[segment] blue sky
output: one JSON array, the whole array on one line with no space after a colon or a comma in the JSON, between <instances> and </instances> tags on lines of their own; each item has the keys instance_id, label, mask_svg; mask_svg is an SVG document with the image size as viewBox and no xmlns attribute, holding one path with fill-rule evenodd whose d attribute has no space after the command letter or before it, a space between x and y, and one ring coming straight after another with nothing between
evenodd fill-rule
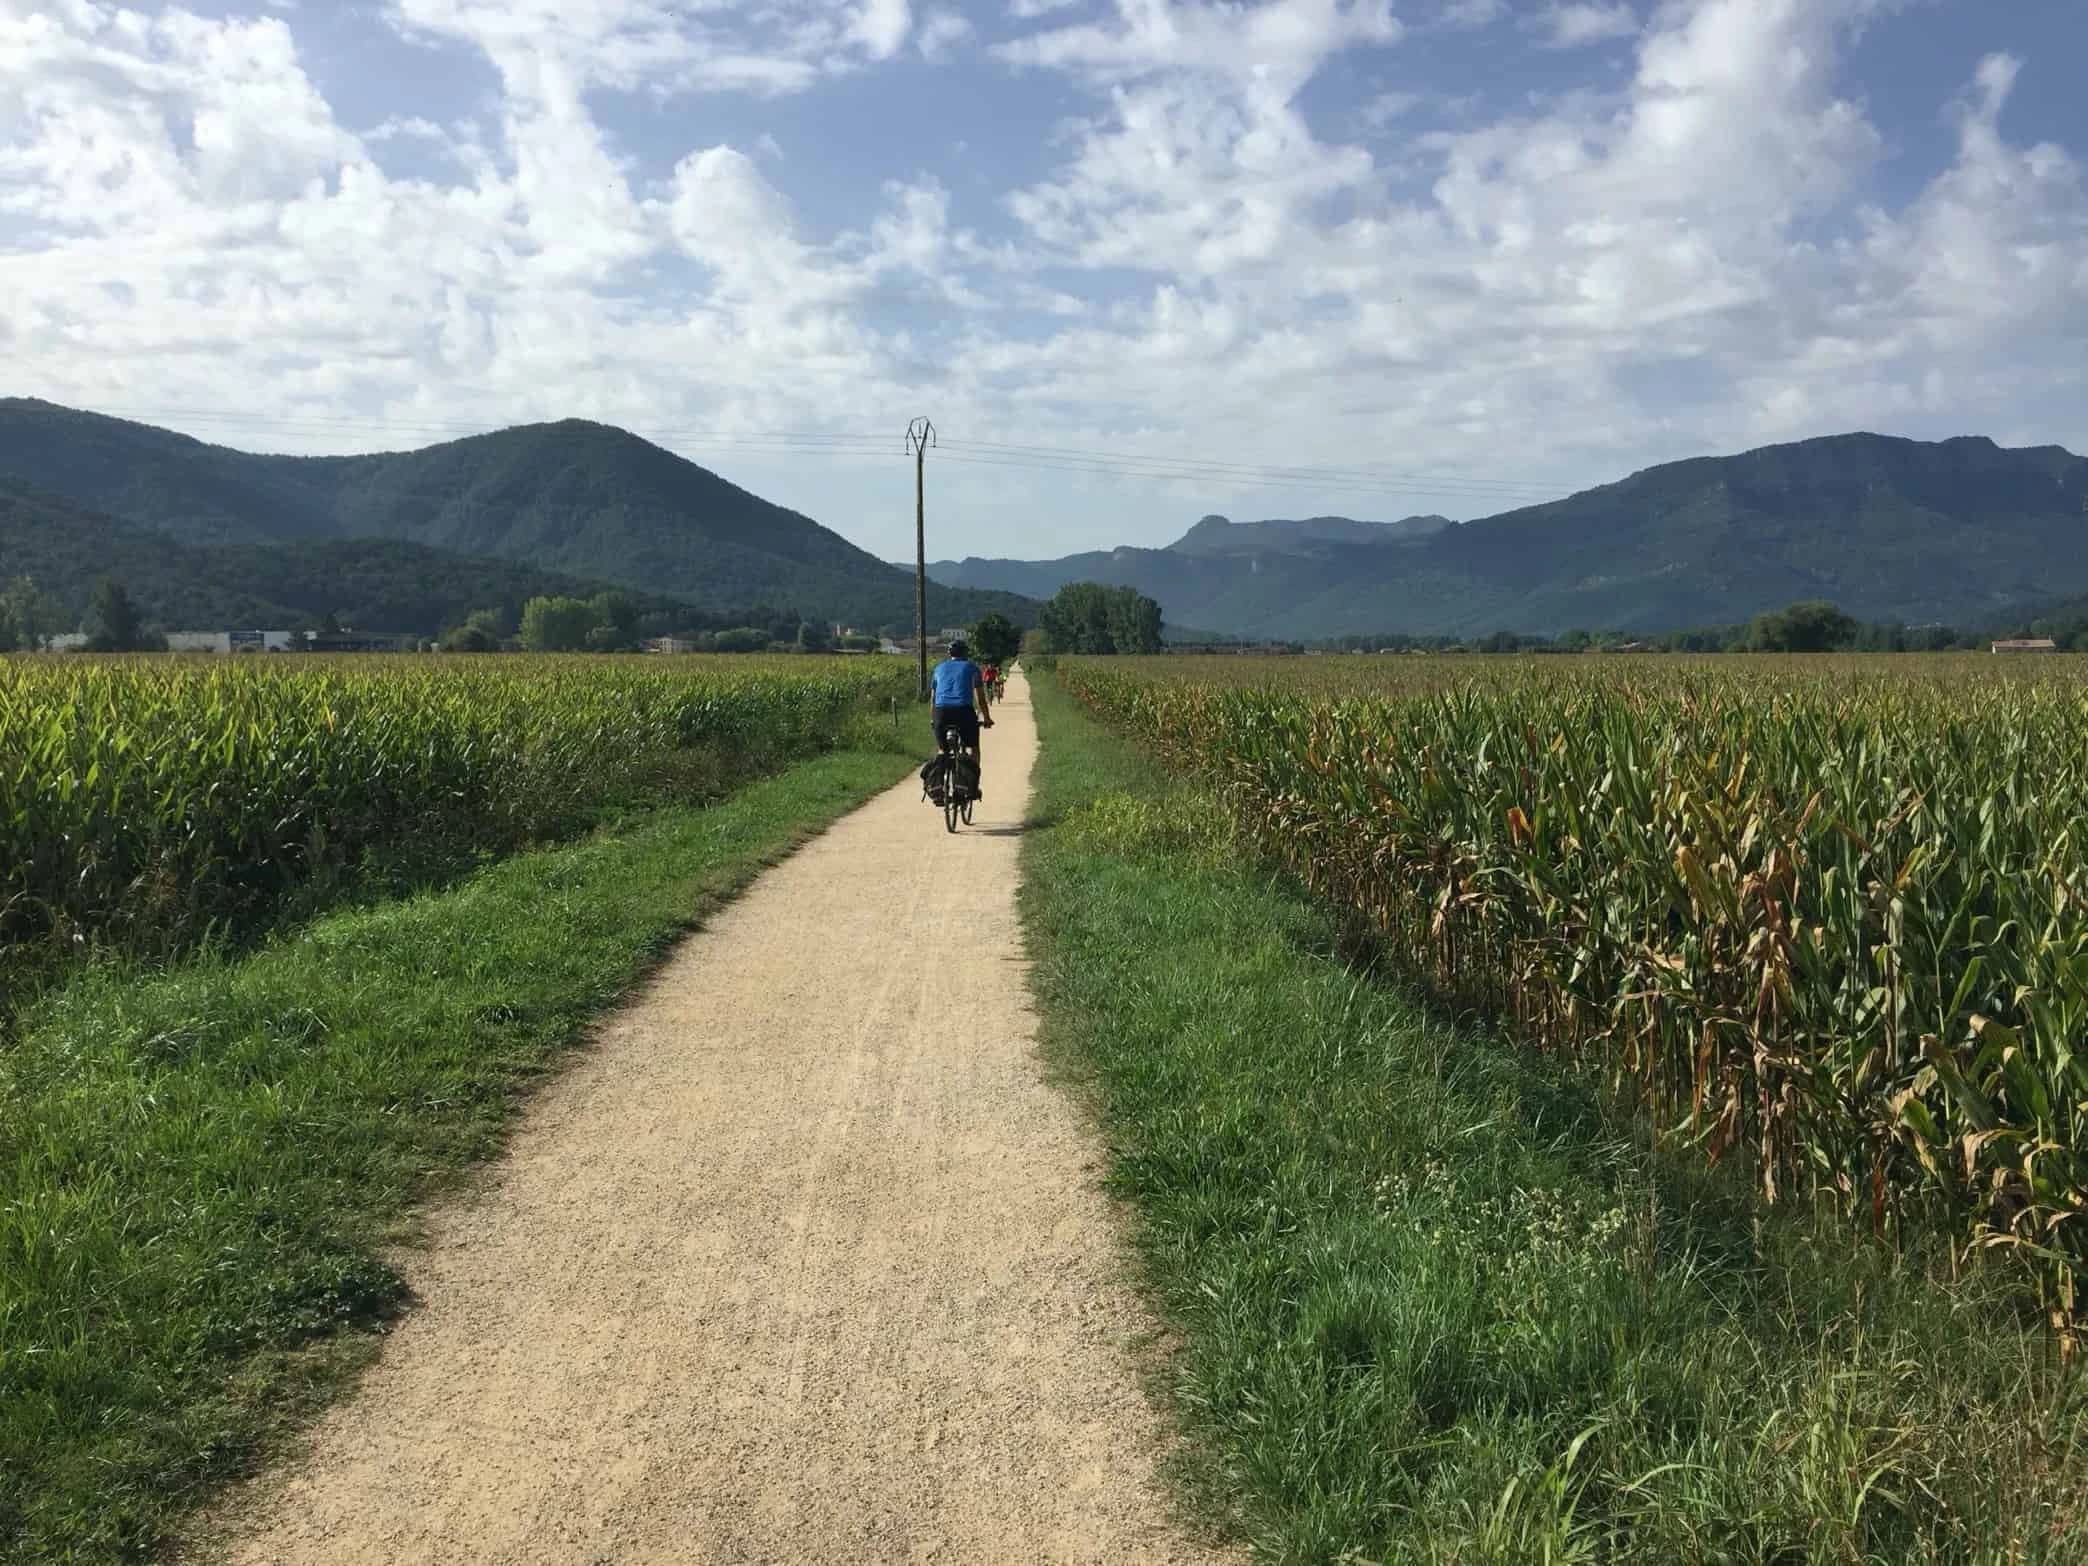
<instances>
[{"instance_id":1,"label":"blue sky","mask_svg":"<svg viewBox=\"0 0 2088 1566\"><path fill-rule=\"evenodd\" d=\"M911 554L912 474L898 438L915 413L935 418L930 552L1038 555L1173 538L1199 516L1487 514L1673 458L1857 428L2088 447L2088 114L2079 85L2088 21L2082 0L1117 0L760 0L192 0L184 6L0 0L0 389L133 415L253 449L392 449L506 424L577 414L631 427L896 559Z\"/></svg>"}]
</instances>

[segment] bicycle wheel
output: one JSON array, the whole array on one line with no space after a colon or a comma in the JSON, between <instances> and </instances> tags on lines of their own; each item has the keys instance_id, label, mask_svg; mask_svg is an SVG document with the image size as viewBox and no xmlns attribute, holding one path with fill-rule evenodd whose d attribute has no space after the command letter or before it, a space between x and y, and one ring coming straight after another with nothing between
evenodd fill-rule
<instances>
[{"instance_id":1,"label":"bicycle wheel","mask_svg":"<svg viewBox=\"0 0 2088 1566\"><path fill-rule=\"evenodd\" d=\"M955 767L945 767L944 805L945 829L952 834L956 831L960 812L963 808L958 799L958 792Z\"/></svg>"},{"instance_id":2,"label":"bicycle wheel","mask_svg":"<svg viewBox=\"0 0 2088 1566\"><path fill-rule=\"evenodd\" d=\"M966 825L971 825L973 818L973 811L974 801L968 798L963 803L961 809L961 820Z\"/></svg>"}]
</instances>

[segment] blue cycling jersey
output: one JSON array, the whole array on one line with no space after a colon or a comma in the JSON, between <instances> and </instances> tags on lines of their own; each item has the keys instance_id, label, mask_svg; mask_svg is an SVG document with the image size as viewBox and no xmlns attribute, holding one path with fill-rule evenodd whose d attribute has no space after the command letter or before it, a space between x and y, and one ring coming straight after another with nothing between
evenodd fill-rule
<instances>
[{"instance_id":1,"label":"blue cycling jersey","mask_svg":"<svg viewBox=\"0 0 2088 1566\"><path fill-rule=\"evenodd\" d=\"M969 707L972 703L972 694L983 682L978 666L968 659L950 658L937 665L932 672L935 705L945 707Z\"/></svg>"}]
</instances>

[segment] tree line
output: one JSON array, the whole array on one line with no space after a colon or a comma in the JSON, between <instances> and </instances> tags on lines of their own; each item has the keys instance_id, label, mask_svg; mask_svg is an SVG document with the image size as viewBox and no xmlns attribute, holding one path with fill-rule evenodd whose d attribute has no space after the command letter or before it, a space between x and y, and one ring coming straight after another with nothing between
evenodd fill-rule
<instances>
[{"instance_id":1,"label":"tree line","mask_svg":"<svg viewBox=\"0 0 2088 1566\"><path fill-rule=\"evenodd\" d=\"M511 647L530 652L635 652L654 640L673 639L705 652L756 652L778 647L806 652L830 652L845 644L858 651L875 649L875 637L836 638L827 624L802 617L797 611L762 608L717 614L689 608L661 610L633 593L611 590L585 598L562 595L539 595L528 599L514 617L498 609L478 610L444 633L438 644L447 652L492 652Z\"/></svg>"},{"instance_id":2,"label":"tree line","mask_svg":"<svg viewBox=\"0 0 2088 1566\"><path fill-rule=\"evenodd\" d=\"M105 653L165 650L164 634L146 625L143 612L123 584L108 577L97 582L80 629L86 636L85 650ZM66 618L58 601L40 590L29 576L17 576L0 587L0 653L42 650L53 637L67 633Z\"/></svg>"},{"instance_id":3,"label":"tree line","mask_svg":"<svg viewBox=\"0 0 2088 1566\"><path fill-rule=\"evenodd\" d=\"M1065 585L1041 607L1038 618L1044 652L1077 654L1153 654L1162 651L1162 612L1159 603L1129 587L1084 582Z\"/></svg>"},{"instance_id":4,"label":"tree line","mask_svg":"<svg viewBox=\"0 0 2088 1566\"><path fill-rule=\"evenodd\" d=\"M1573 653L1630 648L1689 653L1786 652L1927 653L1986 649L1995 639L2050 638L2061 650L2088 652L2088 600L2078 600L1981 628L1861 621L1825 600L1804 600L1739 623L1651 632L1569 630L1553 637L1501 631L1471 638L1394 634L1341 636L1318 641L1282 643L1283 650L1512 653Z\"/></svg>"},{"instance_id":5,"label":"tree line","mask_svg":"<svg viewBox=\"0 0 2088 1566\"><path fill-rule=\"evenodd\" d=\"M762 607L716 614L685 605L663 610L658 599L612 589L587 598L542 594L526 600L519 613L498 606L475 610L442 634L437 645L446 651L635 652L651 640L673 637L700 651L749 652L780 646L807 652L876 649L876 637L835 638L827 625L803 618L797 611ZM105 577L96 586L78 629L86 635L85 650L95 652L165 651L166 638L122 582ZM0 653L43 650L53 638L75 629L63 606L25 575L0 583ZM328 613L309 620L300 628L331 635L342 629L338 615Z\"/></svg>"}]
</instances>

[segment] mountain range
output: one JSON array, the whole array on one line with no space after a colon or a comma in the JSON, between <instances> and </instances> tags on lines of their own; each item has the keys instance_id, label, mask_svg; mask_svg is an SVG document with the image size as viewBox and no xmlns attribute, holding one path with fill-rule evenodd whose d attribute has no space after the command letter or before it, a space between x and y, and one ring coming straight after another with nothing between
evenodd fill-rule
<instances>
[{"instance_id":1,"label":"mountain range","mask_svg":"<svg viewBox=\"0 0 2088 1566\"><path fill-rule=\"evenodd\" d=\"M1250 638L1643 631L1732 624L1803 598L1828 598L1859 619L1982 626L2027 605L2088 593L2088 461L2055 446L2008 450L1981 436L1929 443L1860 432L1664 464L1554 502L1458 523L1434 514L1380 523L1333 516L1242 523L1208 515L1165 548L1121 548L1040 561L967 559L931 565L930 616L938 624L968 623L991 609L1031 624L1039 600L1074 580L1129 586L1158 600L1169 625ZM358 624L432 633L477 607L513 607L540 592L586 596L612 585L713 615L764 607L873 628L912 623L912 571L879 560L821 525L622 430L578 419L509 429L410 451L345 457L258 456L146 425L30 399L0 399L0 579L26 572L72 608L104 572L122 578L161 625L303 621L329 611Z\"/></svg>"},{"instance_id":2,"label":"mountain range","mask_svg":"<svg viewBox=\"0 0 2088 1566\"><path fill-rule=\"evenodd\" d=\"M12 477L18 524L34 490L98 517L112 550L98 569L141 578L131 584L143 602L172 616L184 589L155 587L158 571L178 569L164 546L108 525L159 535L182 548L178 572L205 571L219 590L270 602L288 560L351 562L381 574L387 560L401 571L383 590L406 614L418 574L488 580L484 602L528 584L487 562L524 567L541 579L624 587L717 612L769 606L860 625L910 625L914 617L914 573L879 560L806 516L773 504L676 455L620 429L580 420L511 428L412 451L343 457L258 456L147 425L29 399L0 399L0 474ZM930 618L940 624L967 623L994 608L1028 624L1035 605L1010 593L930 587ZM434 630L423 607L403 630ZM68 577L44 583L66 596L77 585ZM0 575L15 574L11 550L0 554ZM160 562L131 570L129 560Z\"/></svg>"},{"instance_id":3,"label":"mountain range","mask_svg":"<svg viewBox=\"0 0 2088 1566\"><path fill-rule=\"evenodd\" d=\"M297 628L333 615L344 623L370 629L430 632L457 624L476 609L494 609L511 625L528 599L540 595L592 597L611 585L510 561L465 555L385 538L313 542L190 544L167 533L88 510L10 478L0 477L0 582L25 574L55 603L62 625L78 625L97 579L113 574L130 588L148 621L164 628ZM645 610L675 610L679 601L634 593Z\"/></svg>"},{"instance_id":4,"label":"mountain range","mask_svg":"<svg viewBox=\"0 0 2088 1566\"><path fill-rule=\"evenodd\" d=\"M1391 632L1457 636L1499 630L1551 635L1575 628L1646 631L1735 623L1803 598L1827 598L1862 620L1983 624L2024 604L2088 590L2088 461L2056 446L2007 449L1982 436L1928 443L1861 432L1661 465L1558 501L1455 524L1434 516L1380 524L1333 517L1242 524L1208 516L1164 549L1124 548L1043 561L965 559L931 564L930 578L948 585L1045 595L1072 579L1135 587L1160 601L1167 621L1237 636L1300 639Z\"/></svg>"}]
</instances>

